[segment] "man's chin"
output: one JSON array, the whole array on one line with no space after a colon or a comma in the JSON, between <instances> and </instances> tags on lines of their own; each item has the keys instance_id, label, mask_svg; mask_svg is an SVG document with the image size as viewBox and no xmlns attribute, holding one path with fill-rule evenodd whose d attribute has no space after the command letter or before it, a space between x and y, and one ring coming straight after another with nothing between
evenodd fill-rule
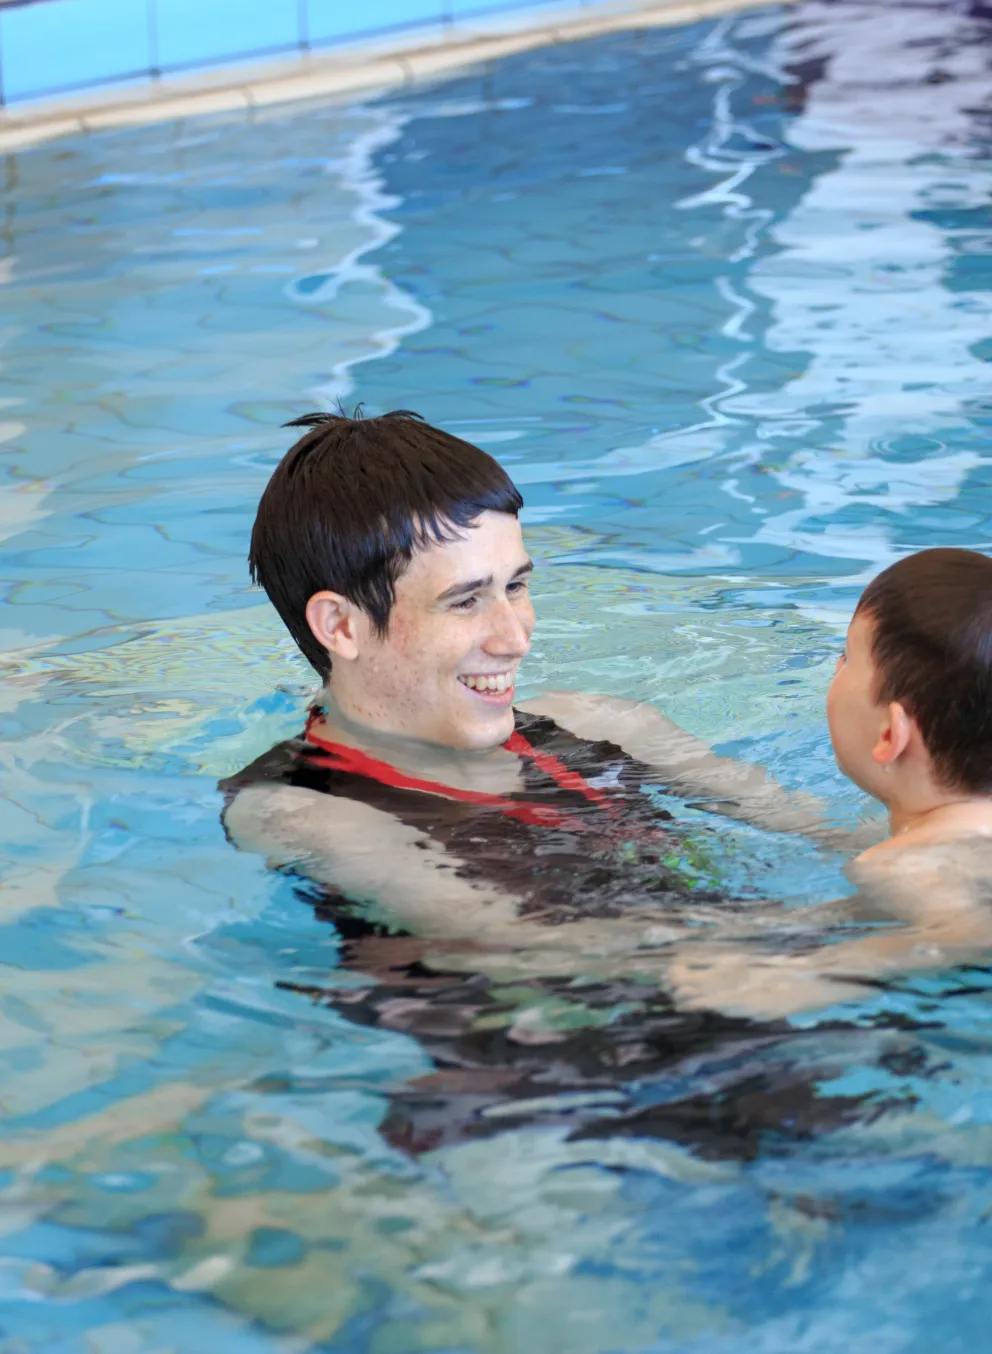
<instances>
[{"instance_id":1,"label":"man's chin","mask_svg":"<svg viewBox=\"0 0 992 1354\"><path fill-rule=\"evenodd\" d=\"M501 710L494 710L484 718L479 717L470 722L466 721L454 732L457 741L452 740L452 745L467 751L485 751L499 746L506 742L513 732L515 725L513 708L509 706Z\"/></svg>"},{"instance_id":2,"label":"man's chin","mask_svg":"<svg viewBox=\"0 0 992 1354\"><path fill-rule=\"evenodd\" d=\"M513 686L501 692L480 692L459 683L459 697L449 709L453 718L449 745L472 751L483 751L499 746L507 740L513 732L515 724L513 705L515 692Z\"/></svg>"}]
</instances>

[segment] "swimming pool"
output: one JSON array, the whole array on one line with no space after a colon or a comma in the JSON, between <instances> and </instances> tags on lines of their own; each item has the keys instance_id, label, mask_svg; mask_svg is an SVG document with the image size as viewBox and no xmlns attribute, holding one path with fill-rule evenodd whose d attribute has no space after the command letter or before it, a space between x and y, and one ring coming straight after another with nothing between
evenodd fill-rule
<instances>
[{"instance_id":1,"label":"swimming pool","mask_svg":"<svg viewBox=\"0 0 992 1354\"><path fill-rule=\"evenodd\" d=\"M310 677L245 575L246 540L259 490L287 442L281 421L336 398L412 408L498 454L524 489L542 620L527 681L648 696L691 728L856 812L859 803L832 769L820 703L848 610L864 579L906 549L947 542L989 550L990 156L987 17L954 8L808 3L683 28L617 35L525 54L436 88L351 108L308 105L56 143L6 160L3 284L4 617L3 698L2 1354L28 1349L109 1354L175 1351L607 1351L951 1351L981 1348L989 1316L992 1096L985 969L896 983L853 1005L768 1030L699 1017L694 1036L654 1065L507 1106L428 1150L396 1129L444 1043L360 1021L363 977L340 965L337 937L283 878L224 842L215 781L297 727ZM779 892L825 896L839 884L836 860L800 854L768 865ZM507 1012L543 1001L549 1022L568 1028L569 994L502 992L482 1055L499 1060ZM629 991L599 1008L604 1029L640 1019ZM533 1058L593 1047L591 1026Z\"/></svg>"}]
</instances>

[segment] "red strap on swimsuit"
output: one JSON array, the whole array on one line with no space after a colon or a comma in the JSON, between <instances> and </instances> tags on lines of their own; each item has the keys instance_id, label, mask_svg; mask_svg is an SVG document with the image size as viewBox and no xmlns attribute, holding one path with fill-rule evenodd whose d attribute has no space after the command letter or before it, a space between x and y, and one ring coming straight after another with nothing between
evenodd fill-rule
<instances>
[{"instance_id":1,"label":"red strap on swimsuit","mask_svg":"<svg viewBox=\"0 0 992 1354\"><path fill-rule=\"evenodd\" d=\"M588 800L604 808L611 814L616 811L608 796L600 789L590 784L580 773L570 770L554 755L536 750L520 732L515 729L503 746L508 750L519 755L531 758L538 768L553 779L563 788L575 791L584 795Z\"/></svg>"},{"instance_id":2,"label":"red strap on swimsuit","mask_svg":"<svg viewBox=\"0 0 992 1354\"><path fill-rule=\"evenodd\" d=\"M461 789L407 775L388 763L374 758L357 749L322 739L312 731L319 712L311 711L305 727L306 741L323 750L324 756L312 755L308 759L315 764L362 776L396 788L417 791L476 805L491 807L530 825L587 829L590 825L576 815L543 805L484 792ZM531 758L537 767L564 788L581 793L591 802L614 813L613 805L602 791L588 783L579 773L569 770L557 757L534 749L523 735L515 730L504 745L508 751Z\"/></svg>"}]
</instances>

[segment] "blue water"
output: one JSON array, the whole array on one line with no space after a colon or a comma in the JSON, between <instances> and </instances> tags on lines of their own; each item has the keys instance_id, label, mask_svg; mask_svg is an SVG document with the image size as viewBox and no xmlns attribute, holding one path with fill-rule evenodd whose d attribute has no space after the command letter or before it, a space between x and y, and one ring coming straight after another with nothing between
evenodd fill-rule
<instances>
[{"instance_id":1,"label":"blue water","mask_svg":"<svg viewBox=\"0 0 992 1354\"><path fill-rule=\"evenodd\" d=\"M550 1088L524 1111L454 1118L428 1143L416 1086L452 1051L442 1039L362 1021L367 976L342 964L337 934L286 879L224 841L215 782L297 727L312 680L245 574L246 541L259 491L288 440L281 421L336 398L412 408L498 454L523 487L541 619L528 687L573 686L652 698L689 727L831 798L841 814L864 807L833 770L821 711L824 688L852 601L867 577L906 550L940 542L992 549L988 363L992 348L988 19L958 7L800 3L678 29L614 35L519 56L442 86L350 108L308 106L67 140L7 159L3 205L0 530L4 538L0 1104L0 1351L131 1354L168 1350L593 1354L785 1352L907 1354L982 1349L989 1320L992 1119L988 971L978 968L898 982L854 1004L768 1030L700 1018L668 1035L643 991L602 1001L576 1047L612 1049L617 1029L654 1032L610 1083L555 1080L552 1045L525 1050ZM567 1026L575 995L527 985L480 996L491 1032L534 1008ZM829 896L838 862L795 847L770 872L782 897ZM512 1037L489 1033L475 1051L510 1058Z\"/></svg>"}]
</instances>

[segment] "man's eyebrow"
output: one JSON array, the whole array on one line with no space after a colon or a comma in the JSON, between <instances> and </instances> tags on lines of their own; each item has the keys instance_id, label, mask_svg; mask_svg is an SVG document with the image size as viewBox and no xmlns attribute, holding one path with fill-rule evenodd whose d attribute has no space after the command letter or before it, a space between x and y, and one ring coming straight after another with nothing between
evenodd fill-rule
<instances>
[{"instance_id":1,"label":"man's eyebrow","mask_svg":"<svg viewBox=\"0 0 992 1354\"><path fill-rule=\"evenodd\" d=\"M487 576L455 584L442 592L437 598L437 602L444 602L465 595L491 587L495 577L491 574ZM534 569L533 560L529 560L515 571L510 581L515 581L532 573Z\"/></svg>"},{"instance_id":2,"label":"man's eyebrow","mask_svg":"<svg viewBox=\"0 0 992 1354\"><path fill-rule=\"evenodd\" d=\"M436 598L440 603L456 597L483 589L492 586L494 580L493 575L455 584L444 591Z\"/></svg>"}]
</instances>

